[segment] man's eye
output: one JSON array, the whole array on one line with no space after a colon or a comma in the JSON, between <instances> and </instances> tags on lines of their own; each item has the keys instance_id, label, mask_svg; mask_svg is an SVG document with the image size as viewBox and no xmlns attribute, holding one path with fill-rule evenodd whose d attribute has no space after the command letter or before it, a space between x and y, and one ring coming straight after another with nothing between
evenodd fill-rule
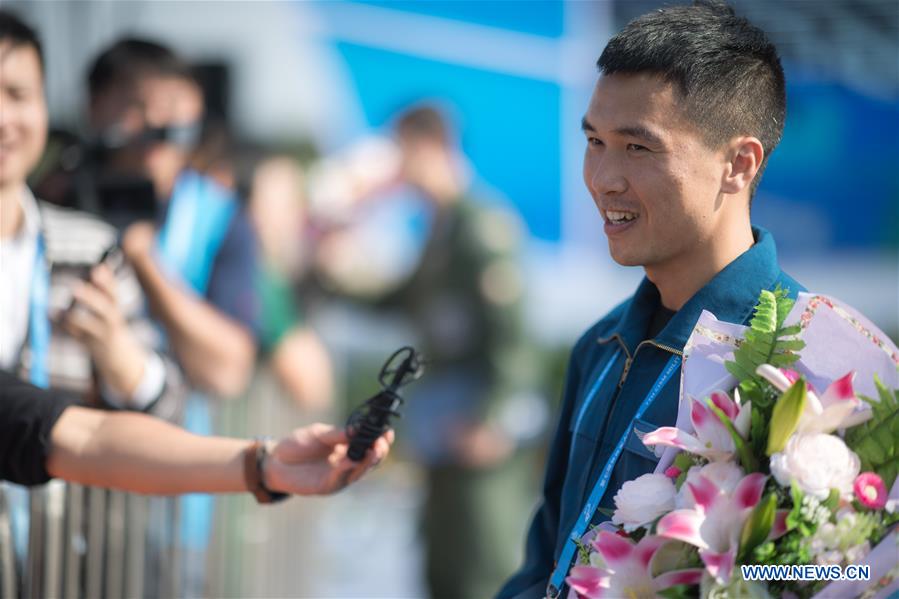
<instances>
[{"instance_id":1,"label":"man's eye","mask_svg":"<svg viewBox=\"0 0 899 599\"><path fill-rule=\"evenodd\" d=\"M600 139L593 137L587 137L588 145L595 146L599 146L603 145L603 143Z\"/></svg>"},{"instance_id":2,"label":"man's eye","mask_svg":"<svg viewBox=\"0 0 899 599\"><path fill-rule=\"evenodd\" d=\"M637 144L636 144L630 143L632 144L628 144L627 148L628 150L639 151L649 151L647 150L649 149L644 146Z\"/></svg>"}]
</instances>

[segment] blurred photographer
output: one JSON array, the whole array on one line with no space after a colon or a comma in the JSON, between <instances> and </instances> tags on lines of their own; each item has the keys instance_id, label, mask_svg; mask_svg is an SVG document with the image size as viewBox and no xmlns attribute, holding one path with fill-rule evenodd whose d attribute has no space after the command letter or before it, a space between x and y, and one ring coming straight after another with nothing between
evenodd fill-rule
<instances>
[{"instance_id":1,"label":"blurred photographer","mask_svg":"<svg viewBox=\"0 0 899 599\"><path fill-rule=\"evenodd\" d=\"M256 242L252 228L233 191L189 168L190 159L199 142L204 109L204 96L188 65L169 49L148 40L123 39L99 54L89 71L89 117L92 134L102 154L97 174L103 179L149 181L157 212L156 222L142 222L128 227L122 245L147 295L153 314L164 327L173 352L195 388L221 396L232 396L243 390L253 367L256 351L257 306L253 288L256 265Z\"/></svg>"}]
</instances>

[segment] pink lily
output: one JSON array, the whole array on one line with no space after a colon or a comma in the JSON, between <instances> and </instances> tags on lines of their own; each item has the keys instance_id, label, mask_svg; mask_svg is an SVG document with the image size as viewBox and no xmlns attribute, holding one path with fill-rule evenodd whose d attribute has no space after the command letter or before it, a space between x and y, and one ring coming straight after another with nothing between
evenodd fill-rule
<instances>
[{"instance_id":1,"label":"pink lily","mask_svg":"<svg viewBox=\"0 0 899 599\"><path fill-rule=\"evenodd\" d=\"M660 591L673 586L699 584L703 570L696 568L671 571L656 576L652 575L653 559L657 552L669 540L654 536L646 536L638 543L607 531L600 531L591 545L601 558L603 566L581 565L573 567L566 581L570 588L569 599L599 599L611 597L655 598Z\"/></svg>"},{"instance_id":2,"label":"pink lily","mask_svg":"<svg viewBox=\"0 0 899 599\"><path fill-rule=\"evenodd\" d=\"M838 429L850 428L868 420L872 414L870 407L855 396L852 381L855 375L855 371L851 371L844 376L832 382L820 397L809 387L806 397L806 405L798 426L797 433L802 434L831 433ZM765 364L758 367L756 372L783 393L800 377L799 373L789 370L781 370L769 364Z\"/></svg>"},{"instance_id":3,"label":"pink lily","mask_svg":"<svg viewBox=\"0 0 899 599\"><path fill-rule=\"evenodd\" d=\"M744 523L761 498L767 477L758 472L743 477L731 494L718 487L715 482L701 475L693 482L686 483L695 501L694 508L675 510L662 517L657 526L658 536L674 540L679 540L698 547L700 556L706 566L706 571L721 584L727 584L732 573Z\"/></svg>"},{"instance_id":4,"label":"pink lily","mask_svg":"<svg viewBox=\"0 0 899 599\"><path fill-rule=\"evenodd\" d=\"M715 413L704 403L691 396L691 421L695 434L691 434L675 427L662 427L644 435L641 439L646 446L659 445L674 447L713 461L721 461L731 459L736 449L731 434ZM749 432L751 412L751 401L741 406L738 402L733 400L724 391L714 391L708 399L709 404L718 408L731 420L739 434L745 439Z\"/></svg>"},{"instance_id":5,"label":"pink lily","mask_svg":"<svg viewBox=\"0 0 899 599\"><path fill-rule=\"evenodd\" d=\"M602 586L607 574L604 570L591 566L583 565L578 565L571 568L568 578L566 576L566 582L569 586L569 599L601 597L604 591Z\"/></svg>"}]
</instances>

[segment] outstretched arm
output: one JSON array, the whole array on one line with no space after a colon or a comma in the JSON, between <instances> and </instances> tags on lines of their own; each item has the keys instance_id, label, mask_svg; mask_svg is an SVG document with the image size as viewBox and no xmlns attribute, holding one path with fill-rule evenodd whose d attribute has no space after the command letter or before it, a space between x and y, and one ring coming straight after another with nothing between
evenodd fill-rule
<instances>
[{"instance_id":1,"label":"outstretched arm","mask_svg":"<svg viewBox=\"0 0 899 599\"><path fill-rule=\"evenodd\" d=\"M50 477L59 477L70 481L140 493L173 494L192 492L238 492L248 490L244 469L245 453L254 443L233 438L197 436L157 418L139 413L102 411L73 405L65 394L38 388L0 370L0 474L2 478L26 485L40 484ZM266 488L272 491L306 495L333 493L356 480L385 457L393 440L392 431L381 437L360 464L347 458L348 441L343 431L324 424L315 424L298 429L276 442L272 442L260 477Z\"/></svg>"},{"instance_id":2,"label":"outstretched arm","mask_svg":"<svg viewBox=\"0 0 899 599\"><path fill-rule=\"evenodd\" d=\"M222 493L247 491L244 470L244 453L250 445L249 441L229 438L197 436L165 422L142 414L107 412L74 406L65 410L53 428L47 470L53 476L88 485L108 487L132 492L167 495L194 492ZM343 431L324 424L315 424L295 431L275 444L265 464L263 479L267 487L274 491L305 495L330 494L355 481L387 455L392 437L380 439L363 462L358 464L346 458L347 440Z\"/></svg>"}]
</instances>

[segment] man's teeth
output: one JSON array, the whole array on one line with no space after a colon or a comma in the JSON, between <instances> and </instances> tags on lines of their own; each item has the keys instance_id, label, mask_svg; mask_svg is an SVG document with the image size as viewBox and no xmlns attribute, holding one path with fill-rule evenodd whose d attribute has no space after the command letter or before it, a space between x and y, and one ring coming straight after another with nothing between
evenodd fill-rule
<instances>
[{"instance_id":1,"label":"man's teeth","mask_svg":"<svg viewBox=\"0 0 899 599\"><path fill-rule=\"evenodd\" d=\"M616 223L627 222L633 220L638 216L634 213L626 212L608 211L606 214L609 221Z\"/></svg>"}]
</instances>

